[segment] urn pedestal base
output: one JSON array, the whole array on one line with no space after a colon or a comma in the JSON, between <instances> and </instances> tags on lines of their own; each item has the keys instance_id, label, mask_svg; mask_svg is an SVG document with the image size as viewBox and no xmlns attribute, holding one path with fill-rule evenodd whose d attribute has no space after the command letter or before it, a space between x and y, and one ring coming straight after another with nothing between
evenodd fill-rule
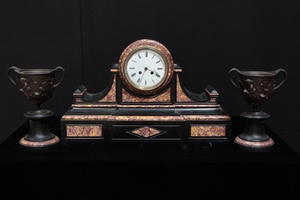
<instances>
[{"instance_id":1,"label":"urn pedestal base","mask_svg":"<svg viewBox=\"0 0 300 200\"><path fill-rule=\"evenodd\" d=\"M268 152L272 150L274 146L274 141L265 133L264 122L269 116L268 114L260 111L256 111L258 112L244 112L240 115L247 119L246 120L246 124L244 132L242 133L234 139L234 143L236 147L243 150L251 152L258 152L256 153L264 152Z\"/></svg>"},{"instance_id":2,"label":"urn pedestal base","mask_svg":"<svg viewBox=\"0 0 300 200\"><path fill-rule=\"evenodd\" d=\"M48 123L48 118L54 114L49 110L41 109L39 110L35 110L29 111L24 114L25 117L29 119L30 124L30 128L28 134L23 137L19 142L20 147L23 149L37 151L51 150L55 148L59 142L61 140L56 136L49 130Z\"/></svg>"}]
</instances>

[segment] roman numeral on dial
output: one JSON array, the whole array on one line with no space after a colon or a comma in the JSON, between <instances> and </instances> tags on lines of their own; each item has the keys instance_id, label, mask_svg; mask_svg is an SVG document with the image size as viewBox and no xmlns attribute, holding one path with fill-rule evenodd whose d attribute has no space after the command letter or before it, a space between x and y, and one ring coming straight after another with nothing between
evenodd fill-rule
<instances>
[{"instance_id":1,"label":"roman numeral on dial","mask_svg":"<svg viewBox=\"0 0 300 200\"><path fill-rule=\"evenodd\" d=\"M132 77L136 76L136 73L132 73L134 74L131 74L131 78Z\"/></svg>"}]
</instances>

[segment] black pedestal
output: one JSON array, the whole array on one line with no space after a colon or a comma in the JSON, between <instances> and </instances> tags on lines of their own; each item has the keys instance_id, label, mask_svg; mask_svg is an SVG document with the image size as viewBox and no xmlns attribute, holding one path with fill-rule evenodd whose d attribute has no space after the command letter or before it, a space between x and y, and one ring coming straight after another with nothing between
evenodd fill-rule
<instances>
[{"instance_id":1,"label":"black pedestal","mask_svg":"<svg viewBox=\"0 0 300 200\"><path fill-rule=\"evenodd\" d=\"M24 114L25 117L29 119L30 125L29 131L28 134L23 137L19 142L21 148L23 149L37 151L51 150L51 149L55 148L59 141L60 141L58 137L51 133L48 126L48 118L52 116L53 114L54 113L49 110L42 109L38 110L35 110L29 111Z\"/></svg>"},{"instance_id":2,"label":"black pedestal","mask_svg":"<svg viewBox=\"0 0 300 200\"><path fill-rule=\"evenodd\" d=\"M272 150L274 146L274 142L265 132L265 126L264 122L269 116L268 114L260 111L261 112L244 112L240 115L243 116L246 120L246 124L244 132L239 135L235 138L234 143L238 148L246 151L255 152L267 152Z\"/></svg>"}]
</instances>

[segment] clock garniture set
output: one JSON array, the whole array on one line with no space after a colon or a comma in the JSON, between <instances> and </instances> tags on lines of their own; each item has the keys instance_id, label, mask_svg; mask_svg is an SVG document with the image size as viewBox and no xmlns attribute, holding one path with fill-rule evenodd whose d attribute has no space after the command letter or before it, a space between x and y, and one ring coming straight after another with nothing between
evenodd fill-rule
<instances>
[{"instance_id":1,"label":"clock garniture set","mask_svg":"<svg viewBox=\"0 0 300 200\"><path fill-rule=\"evenodd\" d=\"M62 136L62 141L104 141L108 142L117 141L137 141L141 142L152 141L179 141L183 142L202 141L229 141L231 120L218 103L217 99L219 95L217 91L211 86L207 86L203 93L197 94L190 91L181 85L180 76L182 70L179 65L174 64L171 54L166 47L157 41L147 39L143 39L131 43L121 54L118 64L114 64L110 70L112 77L110 85L105 89L98 93L89 93L86 87L82 85L73 93L75 101L67 112L63 115L61 120Z\"/></svg>"}]
</instances>

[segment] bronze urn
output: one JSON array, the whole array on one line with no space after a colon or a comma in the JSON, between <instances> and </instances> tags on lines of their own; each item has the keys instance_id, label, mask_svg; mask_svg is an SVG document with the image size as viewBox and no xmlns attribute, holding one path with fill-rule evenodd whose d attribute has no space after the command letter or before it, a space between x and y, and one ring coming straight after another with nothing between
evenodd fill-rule
<instances>
[{"instance_id":1,"label":"bronze urn","mask_svg":"<svg viewBox=\"0 0 300 200\"><path fill-rule=\"evenodd\" d=\"M230 80L234 86L238 89L244 98L245 101L252 105L253 109L249 111L241 113L242 117L246 118L246 126L244 132L242 133L234 139L234 143L240 148L244 150L255 152L266 152L272 150L274 143L273 139L268 136L265 132L264 125L264 121L270 116L266 112L260 111L258 107L269 99L271 94L276 90L283 84L287 77L287 73L284 69L280 69L272 71L241 71L233 67L229 72L229 76ZM276 77L279 73L283 73L283 78L281 82L276 86ZM237 73L239 78L237 84L233 81L232 74Z\"/></svg>"},{"instance_id":2,"label":"bronze urn","mask_svg":"<svg viewBox=\"0 0 300 200\"><path fill-rule=\"evenodd\" d=\"M47 149L56 145L60 141L59 138L50 131L48 125L48 118L52 116L53 112L49 110L41 108L41 104L51 98L54 90L61 82L65 76L65 69L59 66L54 69L23 69L13 66L8 69L7 74L11 82L19 89L30 102L30 103L35 105L35 108L25 113L24 116L29 119L30 124L30 128L28 134L23 137L19 142L20 146L29 149L33 150L41 149ZM55 75L58 70L62 71L62 76L59 81L55 84ZM11 73L13 70L16 74L15 78L12 78Z\"/></svg>"}]
</instances>

